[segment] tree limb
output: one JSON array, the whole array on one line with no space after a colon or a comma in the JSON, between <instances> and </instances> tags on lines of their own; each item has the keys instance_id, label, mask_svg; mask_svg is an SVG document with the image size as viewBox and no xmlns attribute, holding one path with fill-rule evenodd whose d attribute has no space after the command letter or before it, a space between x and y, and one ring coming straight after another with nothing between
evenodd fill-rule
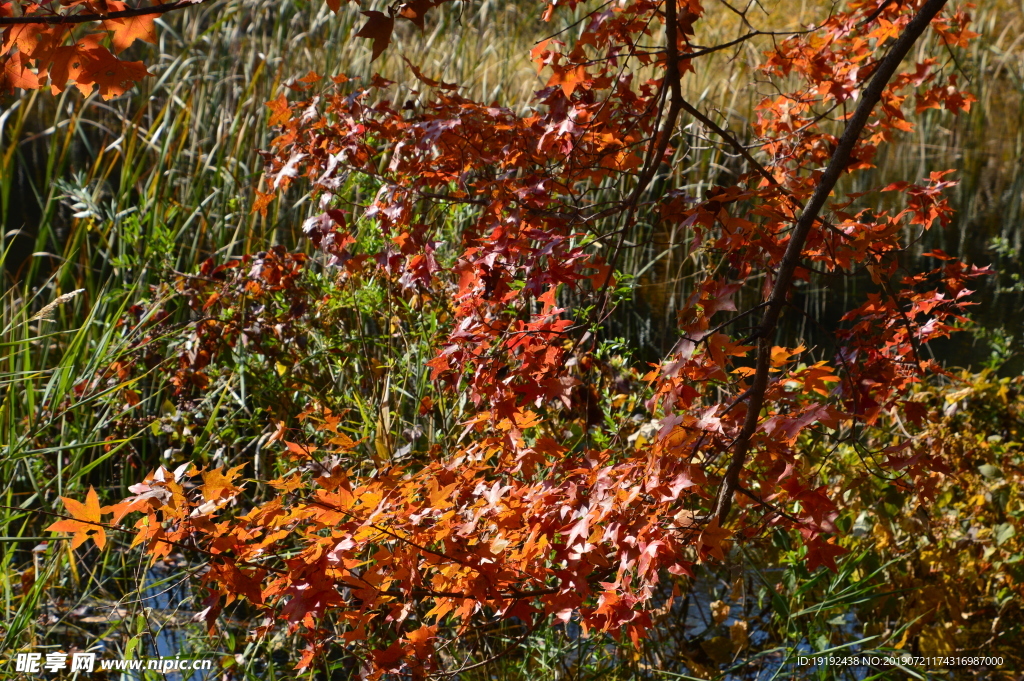
<instances>
[{"instance_id":1,"label":"tree limb","mask_svg":"<svg viewBox=\"0 0 1024 681\"><path fill-rule=\"evenodd\" d=\"M0 17L0 26L32 24L60 25L77 24L148 15L157 15L200 4L205 0L180 0L182 1L164 5L154 5L117 11L104 14L88 14L84 13L43 15L32 15L16 17Z\"/></svg>"},{"instance_id":2,"label":"tree limb","mask_svg":"<svg viewBox=\"0 0 1024 681\"><path fill-rule=\"evenodd\" d=\"M927 0L879 65L863 94L861 102L850 119L826 169L821 176L815 191L796 224L779 268L761 323L756 332L758 345L755 375L751 386L747 412L742 429L735 443L732 457L720 488L714 513L720 524L724 524L730 512L734 493L739 489L740 475L745 465L753 436L756 430L768 383L771 351L771 340L791 287L796 269L799 265L803 247L815 222L839 179L847 167L851 154L873 111L889 82L910 50L948 0Z\"/></svg>"}]
</instances>

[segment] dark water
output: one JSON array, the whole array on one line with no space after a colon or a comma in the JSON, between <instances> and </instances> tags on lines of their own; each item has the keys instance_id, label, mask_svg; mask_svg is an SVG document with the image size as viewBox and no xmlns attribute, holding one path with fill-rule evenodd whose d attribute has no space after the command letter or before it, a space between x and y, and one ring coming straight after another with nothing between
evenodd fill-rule
<instances>
[{"instance_id":1,"label":"dark water","mask_svg":"<svg viewBox=\"0 0 1024 681\"><path fill-rule=\"evenodd\" d=\"M964 331L928 344L924 350L943 365L977 371L989 367L1006 376L1024 373L1024 135L1022 126L997 130L961 131L962 143L943 147L930 156L918 159L898 144L892 145L874 170L863 171L845 181L845 192L870 192L897 180L921 180L934 170L955 169L950 178L961 182L946 195L954 212L951 224L920 234L918 226L903 239L910 246L899 256L900 269L891 284L897 290L902 277L936 269L942 262L922 254L938 249L979 267L992 267L994 274L977 280L967 313L972 323ZM636 279L632 299L618 309L606 327L607 336L624 338L643 362L659 361L677 342L676 312L690 293L690 283L696 273L687 261L689 235L669 235L654 225L635 234L636 243L646 243L630 265L643 274ZM809 283L800 283L793 294L793 308L783 312L777 342L794 346L800 340L826 360L834 354L836 330L840 329L843 314L865 302L867 294L882 292L866 272L817 277ZM855 206L897 213L901 206L883 203L895 194L875 194L875 204L860 203ZM736 301L740 311L760 301L753 295L738 294ZM746 321L731 330L741 336Z\"/></svg>"},{"instance_id":2,"label":"dark water","mask_svg":"<svg viewBox=\"0 0 1024 681\"><path fill-rule=\"evenodd\" d=\"M142 598L147 607L166 615L176 615L191 602L189 581L185 572L180 577L165 568L157 566L147 569ZM190 657L190 652L185 629L171 625L164 625L156 633L150 644L148 654L152 658L173 658L179 655L183 658ZM202 681L213 678L217 673L216 668L209 671L170 672L162 677L169 681Z\"/></svg>"}]
</instances>

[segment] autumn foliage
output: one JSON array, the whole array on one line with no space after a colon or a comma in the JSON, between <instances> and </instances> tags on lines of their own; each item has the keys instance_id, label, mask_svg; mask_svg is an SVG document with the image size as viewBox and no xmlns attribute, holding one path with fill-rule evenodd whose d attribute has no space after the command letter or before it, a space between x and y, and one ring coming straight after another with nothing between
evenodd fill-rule
<instances>
[{"instance_id":1,"label":"autumn foliage","mask_svg":"<svg viewBox=\"0 0 1024 681\"><path fill-rule=\"evenodd\" d=\"M224 607L244 599L258 616L257 638L281 626L306 638L300 669L334 645L347 649L370 679L397 672L420 677L438 670L438 648L487 622L511 622L523 632L573 620L585 631L640 641L673 582L775 527L801 535L809 566L836 569L838 494L800 447L856 442L866 426L892 434L883 451L871 452L908 493L926 501L947 461L910 434L929 414L911 393L925 377L944 371L925 351L928 342L950 335L963 320L972 279L987 273L935 250L933 271L906 276L899 258L910 242L951 218L943 192L955 182L948 170L879 188L870 196L845 192L844 177L871 167L877 154L926 110L968 111L972 101L934 55L904 62L920 40L952 49L971 39L966 12L946 10L942 0L856 0L801 32L770 37L759 77L771 85L744 140L687 100L687 75L701 69L701 57L766 36L754 29L726 46L698 42L704 8L698 0L629 0L592 6L572 1L549 5L545 17L576 12L574 29L537 42L531 57L546 81L527 111L473 100L409 62L420 89L407 102L398 101L394 82L308 75L267 105L277 131L255 208L263 212L295 186L312 189L323 211L302 227L344 290L372 278L414 310L440 313L428 364L434 393L418 406L424 419L436 418L442 402L464 400L459 422L425 447L402 453L384 434L372 442L352 439L345 423L360 415L310 404L299 423L275 422L271 438L290 472L273 480L245 481L243 467L159 469L131 488L135 496L102 509L93 491L50 528L103 546L105 527L123 527L155 559L179 551L198 553L209 565L199 578L208 592L202 617L212 629ZM618 302L617 268L630 227L643 218L691 234L698 275L678 316L679 343L630 387L640 410L657 425L650 438L630 438L594 404L589 386L606 370L595 352L605 324ZM315 303L293 286L307 259L277 251L242 261L207 264L187 286L198 321L191 327L190 350L169 371L182 394L204 390L209 362L238 344L256 344L275 358L298 352L294 320ZM93 88L113 97L147 74L144 65L114 58L135 39L152 40L152 14L115 18L123 4L1 5L0 17L96 16L103 33L78 34L68 22L7 24L3 44L7 87ZM860 306L846 311L829 350L777 346L777 330L799 286L869 272L873 287ZM686 123L735 156L742 169L729 183L695 196L663 179L687 159ZM422 27L440 1L416 0L369 12L359 33L376 57L386 51L398 22ZM264 330L224 320L220 312L274 292L288 300ZM456 212L466 220L453 256L441 257L443 228ZM366 206L349 202L353 177L376 187ZM571 417L583 423L584 438L570 439L559 425ZM273 488L268 500L251 504L249 492L257 484ZM360 232L379 234L379 249L360 248ZM386 432L387 407L376 417Z\"/></svg>"}]
</instances>

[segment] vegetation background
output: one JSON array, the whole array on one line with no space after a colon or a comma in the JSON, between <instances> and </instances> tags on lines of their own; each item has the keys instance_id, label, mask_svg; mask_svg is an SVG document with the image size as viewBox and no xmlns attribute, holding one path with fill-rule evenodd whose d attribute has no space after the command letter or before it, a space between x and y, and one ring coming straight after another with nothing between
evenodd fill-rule
<instances>
[{"instance_id":1,"label":"vegetation background","mask_svg":"<svg viewBox=\"0 0 1024 681\"><path fill-rule=\"evenodd\" d=\"M399 443L434 434L417 432L416 409L426 392L425 340L444 312L421 313L368 283L356 297L335 295L323 263L288 254L314 252L300 229L315 209L301 194L274 203L265 218L251 211L256 189L266 189L260 154L272 137L266 104L307 72L406 80L405 54L433 76L514 108L543 84L529 58L541 7L537 2L482 0L445 6L425 33L397 32L395 45L371 66L355 6L334 16L323 3L212 0L160 20L160 44L131 47L155 74L130 95L108 102L70 90L54 97L36 91L0 99L0 224L4 282L0 328L0 658L20 649L104 644L110 656L213 655L236 679L290 679L293 653L286 638L247 643L242 610L212 637L189 623L196 606L182 582L183 562L152 566L132 552L80 550L41 534L50 520L29 509L60 509L59 496L82 497L90 485L114 501L157 465L252 463L244 475L258 481L281 464L265 446L273 417L296 416L311 406L358 405L371 456L400 457ZM921 387L931 430L956 467L928 510L910 506L890 480L864 475L862 496L845 500L846 556L837 573L808 571L783 532L740 551L716 572L709 570L639 652L582 636L570 626L532 636L524 652L459 678L519 679L666 678L867 678L866 670L799 668L796 655L864 650L1003 655L1004 668L970 672L970 678L1014 678L1024 667L1023 431L1024 249L1024 2L989 0L974 10L978 39L968 54L949 55L979 101L959 119L932 110L859 181L871 186L956 167L955 223L917 251L937 247L998 272L980 291L971 332L931 349L946 365L963 369L959 382ZM622 401L644 360L660 357L674 342L675 310L687 290L686 244L640 220L621 270L623 304L602 352L618 373L597 387L604 415L633 409ZM193 301L206 292L210 265L244 257L280 268L287 282L257 299L224 300L202 314L228 314L234 306L260 306L277 334L253 347L225 347L212 358L203 389L182 392L178 367L197 347ZM738 97L762 55L753 47L717 55L688 83L690 98L742 136L755 102ZM759 28L791 29L828 11L829 2L766 0L750 10ZM868 282L855 278L801 293L804 310L826 327ZM696 193L734 172L734 160L710 145L670 182ZM731 39L743 28L735 14L716 4L700 38L707 45ZM381 375L403 366L395 411L381 411ZM805 317L783 331L790 337L826 344L826 335ZM837 475L856 467L860 454L851 449L826 458ZM311 674L348 679L351 670L342 658ZM921 668L902 671L915 679L969 676ZM144 374L121 370L140 353L149 353ZM352 202L373 193L374 187L351 185ZM458 214L447 217L453 234L460 228ZM586 429L587 413L568 426ZM638 421L632 437L650 436Z\"/></svg>"}]
</instances>

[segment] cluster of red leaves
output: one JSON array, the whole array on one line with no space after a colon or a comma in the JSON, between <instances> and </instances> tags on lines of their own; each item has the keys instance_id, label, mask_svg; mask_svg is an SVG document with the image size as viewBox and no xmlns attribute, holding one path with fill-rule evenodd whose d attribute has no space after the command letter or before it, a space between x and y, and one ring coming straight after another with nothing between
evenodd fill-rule
<instances>
[{"instance_id":1,"label":"cluster of red leaves","mask_svg":"<svg viewBox=\"0 0 1024 681\"><path fill-rule=\"evenodd\" d=\"M797 446L801 440L855 436L855 425L914 415L904 394L924 373L941 370L920 356L921 345L951 332L961 317L969 279L985 273L947 259L940 270L891 285L908 230L925 230L948 220L943 174L885 189L903 194L906 208L895 214L850 208L859 196L836 202L800 236L793 279L783 276L795 230L840 142L828 115L860 97L890 38L901 35L924 2L859 1L814 29L779 42L764 65L764 75L797 85L760 104L755 131L765 164L682 97L681 80L709 50L690 42L703 11L699 2L628 0L587 14L572 45L547 39L532 52L539 69L552 73L528 114L470 100L412 68L433 94L412 107L396 108L386 96L392 84L378 77L356 89L340 76L330 88L313 74L293 87L307 99L269 102L279 134L268 157L268 178L276 191L306 177L328 207L352 173L380 188L352 226L335 207L309 222L305 230L336 266L378 268L407 291L449 296L452 312L429 366L439 387L468 396L476 408L459 440L434 449L426 461L367 472L344 464L356 446L328 414L323 422L332 450L285 443L301 471L271 482L280 495L239 515L222 508L239 494L236 471L157 471L112 513L142 512L137 539L156 557L186 543L207 553L210 625L224 604L243 597L268 616L256 634L265 634L280 619L310 642L299 666L308 666L327 643L344 641L372 679L393 671L421 676L437 669L441 638L460 635L481 618L515 619L529 629L546 621L576 619L585 629L642 636L655 589L666 574L687 575L695 562L725 557L732 538L754 537L771 525L799 530L808 548L808 568L836 566L835 503ZM624 234L641 212L691 233L706 265L679 317L681 339L672 353L645 376L653 395L645 407L661 428L652 442L630 448L613 433L609 448L571 450L544 431L554 408L572 403L578 365L612 301L613 274ZM864 267L883 291L846 316L835 361L807 361L806 348L772 347L773 325L795 282ZM652 203L647 190L659 165L682 155L675 125L685 111L738 152L751 167L737 182L694 197L673 189ZM878 145L907 127L903 101L916 90L919 106L965 110L970 101L927 60L888 81L842 172L868 167ZM437 261L437 209L467 209L473 216L453 266ZM419 22L431 3L409 4L387 14L372 11L360 34L385 50L397 15ZM968 18L959 13L937 19L932 28L946 44L963 44ZM353 230L378 230L388 244L380 253L352 255ZM754 333L729 332L731 325L762 308L775 311ZM740 290L763 296L763 304L741 312L734 301ZM569 294L590 304L589 315L558 306ZM260 195L256 208L264 211L273 195ZM661 50L640 48L663 39Z\"/></svg>"},{"instance_id":2,"label":"cluster of red leaves","mask_svg":"<svg viewBox=\"0 0 1024 681\"><path fill-rule=\"evenodd\" d=\"M302 354L301 342L310 302L308 292L301 286L300 278L308 257L303 254L293 254L278 246L269 251L218 264L211 260L205 260L196 276L183 277L178 283L179 293L199 318L190 324L190 333L177 340L185 340L183 352L177 353L177 365L170 380L180 395L205 390L210 380L205 371L211 363L239 344L265 357L268 363L283 361L290 356L295 359Z\"/></svg>"},{"instance_id":3,"label":"cluster of red leaves","mask_svg":"<svg viewBox=\"0 0 1024 681\"><path fill-rule=\"evenodd\" d=\"M305 288L302 276L309 257L300 253L290 253L278 245L269 251L230 260L218 265L212 258L203 262L195 275L178 275L173 296L152 304L134 304L118 323L130 333L129 352L90 382L84 382L74 388L78 396L104 391L112 381L129 385L123 391L128 406L135 406L140 400L137 383L156 371L173 387L173 395L180 403L201 396L211 385L236 347L241 346L269 368L279 364L291 366L304 358L311 306L316 303L313 293ZM190 319L179 324L172 321L184 311ZM185 310L174 308L177 301Z\"/></svg>"}]
</instances>

